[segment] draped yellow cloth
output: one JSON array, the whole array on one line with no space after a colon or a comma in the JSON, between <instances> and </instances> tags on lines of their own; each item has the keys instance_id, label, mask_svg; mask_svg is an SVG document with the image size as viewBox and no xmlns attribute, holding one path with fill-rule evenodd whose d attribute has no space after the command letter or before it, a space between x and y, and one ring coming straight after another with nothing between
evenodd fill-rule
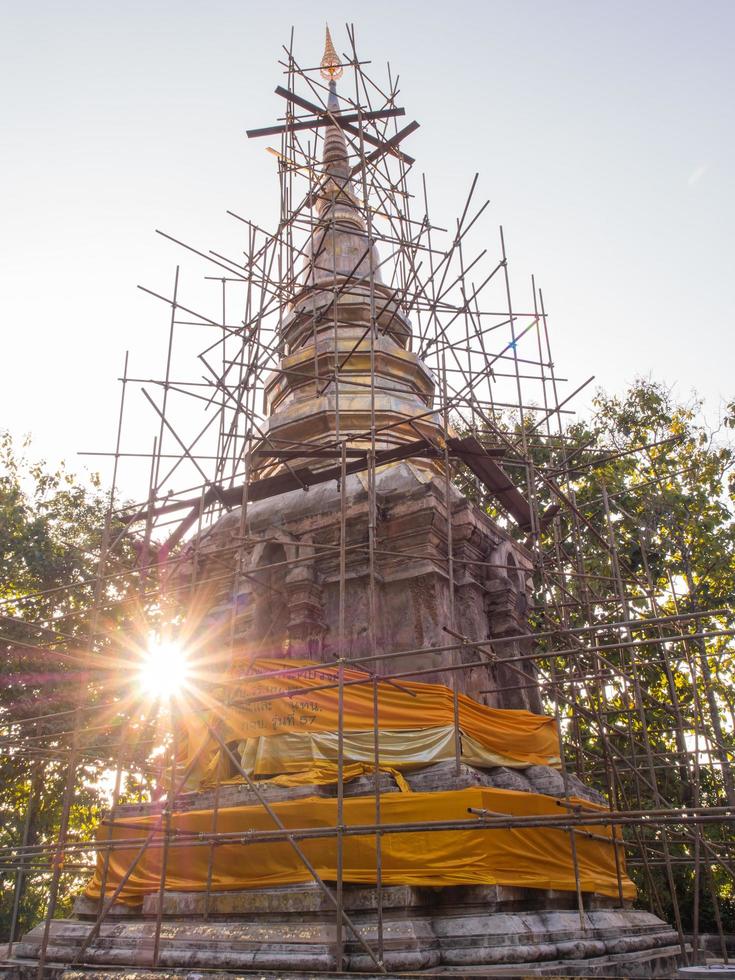
<instances>
[{"instance_id":1,"label":"draped yellow cloth","mask_svg":"<svg viewBox=\"0 0 735 980\"><path fill-rule=\"evenodd\" d=\"M407 884L416 886L501 885L572 891L576 888L570 831L546 827L485 828L467 812L468 807L518 815L555 815L562 813L554 800L540 795L498 789L472 788L437 793L392 793L381 796L381 819L383 826L415 822L468 821L462 829L383 832L382 840L382 880L385 885ZM166 860L165 888L172 890L205 891L211 853L213 891L270 887L311 881L311 875L288 841L247 842L247 831L276 830L273 820L260 805L220 809L215 826L220 834L244 834L246 839L218 844L212 851L208 841L196 842L185 835L213 832L212 810L173 813L174 836ZM635 887L622 870L619 884L613 844L586 836L584 831L611 838L611 828L593 825L575 834L579 883L582 890L618 897L620 889L627 900L635 897ZM160 817L125 818L124 825L112 826L112 841L127 842L122 850L111 850L105 895L109 898L132 865L148 832L160 826ZM271 804L287 829L334 828L337 820L336 799L310 798ZM119 900L133 905L160 888L163 852L159 836L142 854L120 893ZM344 882L366 885L376 882L376 849L374 833L344 837ZM299 844L323 881L336 881L337 851L335 836L300 840ZM344 799L344 822L347 827L367 827L375 824L375 801L371 796ZM105 857L105 847L99 850L97 869L85 892L91 898L98 898ZM107 843L110 827L102 825L97 839ZM585 802L586 809L604 811Z\"/></svg>"},{"instance_id":2,"label":"draped yellow cloth","mask_svg":"<svg viewBox=\"0 0 735 980\"><path fill-rule=\"evenodd\" d=\"M321 762L310 769L297 772L278 775L267 780L267 784L285 787L294 787L308 785L326 785L339 783L339 770L336 764L329 762ZM342 772L343 781L348 782L360 776L374 775L376 766L360 762L344 764ZM398 770L386 765L380 765L378 770L391 774L401 792L412 792L409 784L403 774ZM241 778L237 777L230 782L244 782Z\"/></svg>"},{"instance_id":3,"label":"draped yellow cloth","mask_svg":"<svg viewBox=\"0 0 735 980\"><path fill-rule=\"evenodd\" d=\"M206 713L192 710L182 716L186 737L186 750L180 761L184 766L200 753L188 785L193 787L217 774L219 749L207 726L217 723L219 733L226 743L238 743L243 766L258 776L311 769L316 761L335 758L338 726L338 670L307 661L280 659L259 659L250 664L251 676L228 687L226 702ZM359 669L344 667L343 724L346 760L369 762L373 757L372 734L376 724L381 734L381 760L394 767L424 765L454 756L455 711L452 691L444 685L407 681L378 683L378 711L375 719L372 677ZM558 735L554 719L522 710L493 709L460 694L458 698L457 723L463 739L462 759L474 765L497 766L559 765ZM302 668L303 672L259 679L258 674Z\"/></svg>"}]
</instances>

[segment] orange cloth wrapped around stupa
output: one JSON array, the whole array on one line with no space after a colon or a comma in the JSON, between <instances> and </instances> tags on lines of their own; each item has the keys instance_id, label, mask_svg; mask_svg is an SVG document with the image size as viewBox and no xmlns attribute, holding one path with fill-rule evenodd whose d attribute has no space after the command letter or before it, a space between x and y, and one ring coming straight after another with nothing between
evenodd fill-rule
<instances>
[{"instance_id":1,"label":"orange cloth wrapped around stupa","mask_svg":"<svg viewBox=\"0 0 735 980\"><path fill-rule=\"evenodd\" d=\"M459 693L455 720L454 694L447 686L409 681L394 682L377 679L378 714L374 713L374 677L359 669L343 667L343 721L344 761L374 763L374 728L379 730L379 765L399 769L409 769L455 758L456 740L459 736L461 761L478 766L526 767L532 765L559 766L559 743L555 719L526 711L489 708ZM186 737L179 759L184 767L196 757L187 786L193 788L224 776L219 747L209 728L217 723L221 739L236 746L244 769L256 777L306 771L323 762L336 762L339 721L338 668L302 661L259 658L250 665L251 675L228 688L225 702L211 709L194 708L180 717Z\"/></svg>"},{"instance_id":2,"label":"orange cloth wrapped around stupa","mask_svg":"<svg viewBox=\"0 0 735 980\"><path fill-rule=\"evenodd\" d=\"M382 883L422 886L501 885L548 889L593 891L613 897L634 898L636 888L624 873L622 849L616 859L611 827L596 823L573 830L548 826L490 826L468 813L468 809L552 821L564 815L553 798L535 793L479 787L433 792L411 792L403 772L455 756L457 737L461 759L477 766L559 765L557 728L553 719L524 711L492 709L459 695L442 685L377 680L358 669L342 667L343 780L348 781L375 769L374 725L378 724L379 768L393 773L398 789L380 796ZM337 878L337 800L317 796L270 803L277 820L260 805L222 806L216 815L217 845L212 849L213 810L175 811L170 815L172 836L168 849L162 848L162 815L129 816L99 828L98 839L112 845L105 873L105 848L100 849L97 870L85 893L97 899L103 876L108 897L119 888L118 900L133 905L160 888L189 891L218 890L272 887L309 881L311 874L291 844L279 835L278 822L293 832L304 854L324 881ZM257 660L249 666L253 674L227 689L227 703L183 712L180 719L185 737L178 761L190 789L237 781L214 733L240 758L240 767L254 779L289 786L332 783L338 779L337 734L340 717L338 668L291 660ZM371 795L344 798L343 881L368 885L376 880L375 797ZM573 799L595 819L606 808ZM390 830L396 824L426 824L425 828ZM276 832L272 840L253 839L258 832ZM378 717L373 713L376 685ZM431 826L452 821L452 828Z\"/></svg>"},{"instance_id":3,"label":"orange cloth wrapped around stupa","mask_svg":"<svg viewBox=\"0 0 735 980\"><path fill-rule=\"evenodd\" d=\"M468 813L468 807L523 817L559 818L561 812L554 799L537 794L495 789L473 788L433 793L389 793L381 795L381 856L383 885L443 886L496 884L520 887L574 891L576 886L570 831L549 827L491 828ZM211 888L215 891L279 886L310 881L312 875L287 840L252 840L253 833L276 830L273 819L261 805L220 808L216 822L217 832L233 836L212 848L209 839L213 825L212 810L177 812L172 815L173 837L166 856L165 888L180 891L205 891L212 860ZM105 892L109 898L131 866L135 865L117 900L134 905L160 888L164 852L158 834L141 854L141 844L149 833L161 827L159 815L124 819L119 826L99 828L99 841L127 841L130 845L111 850ZM323 881L337 879L336 799L311 798L269 804L287 829L293 830L301 848ZM609 827L593 824L575 831L575 845L580 889L614 897L635 898L635 887L625 874L620 847L619 876L615 856ZM375 799L369 796L344 799L344 823L347 828L366 827L366 833L344 835L343 882L368 885L376 881L376 836L368 830L375 825ZM99 852L97 870L85 893L91 898L99 898L105 849ZM391 824L425 823L427 829L392 832ZM460 828L431 830L431 822L451 821L462 823ZM579 801L594 817L605 809ZM325 831L324 836L300 837L298 831Z\"/></svg>"}]
</instances>

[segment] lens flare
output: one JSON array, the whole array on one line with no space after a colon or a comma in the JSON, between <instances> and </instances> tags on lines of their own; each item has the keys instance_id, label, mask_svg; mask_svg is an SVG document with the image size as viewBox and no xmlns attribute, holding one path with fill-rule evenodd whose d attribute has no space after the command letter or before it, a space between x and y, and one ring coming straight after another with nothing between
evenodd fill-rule
<instances>
[{"instance_id":1,"label":"lens flare","mask_svg":"<svg viewBox=\"0 0 735 980\"><path fill-rule=\"evenodd\" d=\"M139 684L144 694L154 699L167 700L177 694L186 686L189 670L186 653L178 643L170 641L152 641L144 655L139 672Z\"/></svg>"}]
</instances>

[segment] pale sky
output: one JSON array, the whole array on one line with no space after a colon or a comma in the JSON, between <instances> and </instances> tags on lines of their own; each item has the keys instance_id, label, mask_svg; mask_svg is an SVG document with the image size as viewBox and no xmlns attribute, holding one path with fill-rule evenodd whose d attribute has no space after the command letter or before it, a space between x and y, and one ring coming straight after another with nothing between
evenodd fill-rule
<instances>
[{"instance_id":1,"label":"pale sky","mask_svg":"<svg viewBox=\"0 0 735 980\"><path fill-rule=\"evenodd\" d=\"M503 223L517 290L534 271L545 292L558 370L576 384L595 373L598 384L618 392L637 374L654 375L687 396L693 387L705 396L713 420L721 400L735 396L732 305L735 148L735 2L620 1L394 2L257 3L242 1L69 2L5 3L0 41L0 194L0 305L4 339L0 370L0 428L32 434L38 453L80 469L96 464L76 452L112 448L118 396L116 380L128 348L134 374L159 376L167 328L167 311L135 288L139 284L167 293L180 253L153 232L157 227L205 249L232 250L241 231L224 212L229 208L271 228L277 219L278 193L275 162L244 129L272 124L283 108L273 89L284 81L277 61L294 25L296 54L304 64L317 64L327 19L339 52L347 49L345 21L355 23L359 52L379 74L387 60L401 78L401 103L422 128L405 144L428 181L438 223L450 223L476 170L480 170L479 194L492 202L490 227ZM154 419L142 424L137 448L149 450ZM587 392L575 402L580 412L590 403Z\"/></svg>"}]
</instances>

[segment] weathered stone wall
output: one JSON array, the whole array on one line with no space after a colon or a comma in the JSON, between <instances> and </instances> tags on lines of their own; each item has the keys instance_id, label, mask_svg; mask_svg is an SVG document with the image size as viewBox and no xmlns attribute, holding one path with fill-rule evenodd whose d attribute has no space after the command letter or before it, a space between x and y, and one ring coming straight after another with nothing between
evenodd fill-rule
<instances>
[{"instance_id":1,"label":"weathered stone wall","mask_svg":"<svg viewBox=\"0 0 735 980\"><path fill-rule=\"evenodd\" d=\"M501 660L529 652L528 627L530 555L454 487L449 487L452 530L454 612L450 590L447 503L443 476L404 462L377 472L376 569L374 594L371 600L368 555L368 494L363 476L348 477L346 523L345 634L339 637L340 573L340 494L336 485L322 485L249 505L242 539L240 510L228 513L190 547L189 560L179 574L182 581L195 581L192 608L208 610L201 627L218 630L221 643L228 643L231 632L240 656L289 656L321 660L433 648L437 651L379 662L380 672L429 671L418 675L419 679L447 684L491 706L541 709L532 661L510 668ZM474 642L485 641L483 648L441 649L458 643L445 626ZM488 663L463 670L448 669L462 662L469 664L484 660ZM234 590L236 561L242 570Z\"/></svg>"}]
</instances>

